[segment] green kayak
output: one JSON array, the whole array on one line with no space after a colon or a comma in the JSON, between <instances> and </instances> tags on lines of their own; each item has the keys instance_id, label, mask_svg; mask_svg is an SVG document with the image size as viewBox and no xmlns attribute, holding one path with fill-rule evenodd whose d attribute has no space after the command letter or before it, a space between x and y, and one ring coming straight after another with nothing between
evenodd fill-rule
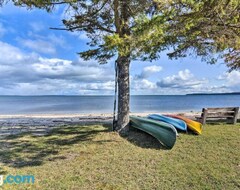
<instances>
[{"instance_id":1,"label":"green kayak","mask_svg":"<svg viewBox=\"0 0 240 190\"><path fill-rule=\"evenodd\" d=\"M151 135L156 138L159 142L167 148L170 149L173 147L176 141L177 132L175 128L171 124L163 123L165 122L154 121L154 120L141 117L134 116L130 116L130 123L132 127L139 129Z\"/></svg>"}]
</instances>

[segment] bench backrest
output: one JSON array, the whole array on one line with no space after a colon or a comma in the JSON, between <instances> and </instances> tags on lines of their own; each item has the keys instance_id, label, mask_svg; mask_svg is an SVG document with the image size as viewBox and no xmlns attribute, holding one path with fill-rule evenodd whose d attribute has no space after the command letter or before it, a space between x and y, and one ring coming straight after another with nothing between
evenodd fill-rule
<instances>
[{"instance_id":1,"label":"bench backrest","mask_svg":"<svg viewBox=\"0 0 240 190\"><path fill-rule=\"evenodd\" d=\"M226 107L224 108L204 108L203 107L201 116L202 122L204 125L206 122L207 118L217 119L218 118L220 119L225 118L229 120L230 120L231 123L236 124L239 110L239 107Z\"/></svg>"}]
</instances>

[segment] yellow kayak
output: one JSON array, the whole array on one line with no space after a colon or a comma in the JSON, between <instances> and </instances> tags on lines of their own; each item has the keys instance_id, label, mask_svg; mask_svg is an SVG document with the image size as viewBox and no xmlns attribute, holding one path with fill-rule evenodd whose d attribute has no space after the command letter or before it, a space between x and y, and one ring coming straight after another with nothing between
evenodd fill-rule
<instances>
[{"instance_id":1,"label":"yellow kayak","mask_svg":"<svg viewBox=\"0 0 240 190\"><path fill-rule=\"evenodd\" d=\"M199 135L202 134L202 124L200 123L187 118L179 115L166 115L173 118L175 118L180 119L184 121L185 122L186 122L188 128L194 132L195 133Z\"/></svg>"}]
</instances>

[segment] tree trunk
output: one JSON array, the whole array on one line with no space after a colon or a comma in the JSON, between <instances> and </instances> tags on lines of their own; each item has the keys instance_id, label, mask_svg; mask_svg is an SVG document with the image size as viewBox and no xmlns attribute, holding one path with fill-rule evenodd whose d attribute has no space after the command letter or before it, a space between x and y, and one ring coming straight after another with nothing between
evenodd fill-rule
<instances>
[{"instance_id":1,"label":"tree trunk","mask_svg":"<svg viewBox=\"0 0 240 190\"><path fill-rule=\"evenodd\" d=\"M129 129L129 106L130 92L129 76L129 72L130 60L129 56L119 56L117 60L118 72L118 111L117 120L115 128L115 130L119 132L120 134L125 135L128 133Z\"/></svg>"}]
</instances>

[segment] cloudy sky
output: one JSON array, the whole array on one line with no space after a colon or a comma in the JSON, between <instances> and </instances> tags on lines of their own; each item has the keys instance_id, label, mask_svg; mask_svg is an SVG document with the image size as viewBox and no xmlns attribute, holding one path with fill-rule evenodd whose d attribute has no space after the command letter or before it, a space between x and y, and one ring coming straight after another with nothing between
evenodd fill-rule
<instances>
[{"instance_id":1,"label":"cloudy sky","mask_svg":"<svg viewBox=\"0 0 240 190\"><path fill-rule=\"evenodd\" d=\"M73 33L65 31L57 31L48 29L51 27L62 27L61 18L63 18L63 9L56 9L53 13L49 14L43 11L37 10L30 11L23 8L18 8L8 4L0 9L0 95L110 95L114 93L114 60L109 60L109 63L105 65L100 65L94 60L88 61L84 61L78 57L77 52L89 49L86 45L88 41L84 33ZM221 62L215 65L209 65L199 59L192 57L176 60L169 60L164 52L159 60L154 62L132 62L131 67L131 93L136 95L153 94L158 94L162 95L171 94L180 94L206 92L229 92L240 91L240 71L234 71L228 74L226 66Z\"/></svg>"}]
</instances>

